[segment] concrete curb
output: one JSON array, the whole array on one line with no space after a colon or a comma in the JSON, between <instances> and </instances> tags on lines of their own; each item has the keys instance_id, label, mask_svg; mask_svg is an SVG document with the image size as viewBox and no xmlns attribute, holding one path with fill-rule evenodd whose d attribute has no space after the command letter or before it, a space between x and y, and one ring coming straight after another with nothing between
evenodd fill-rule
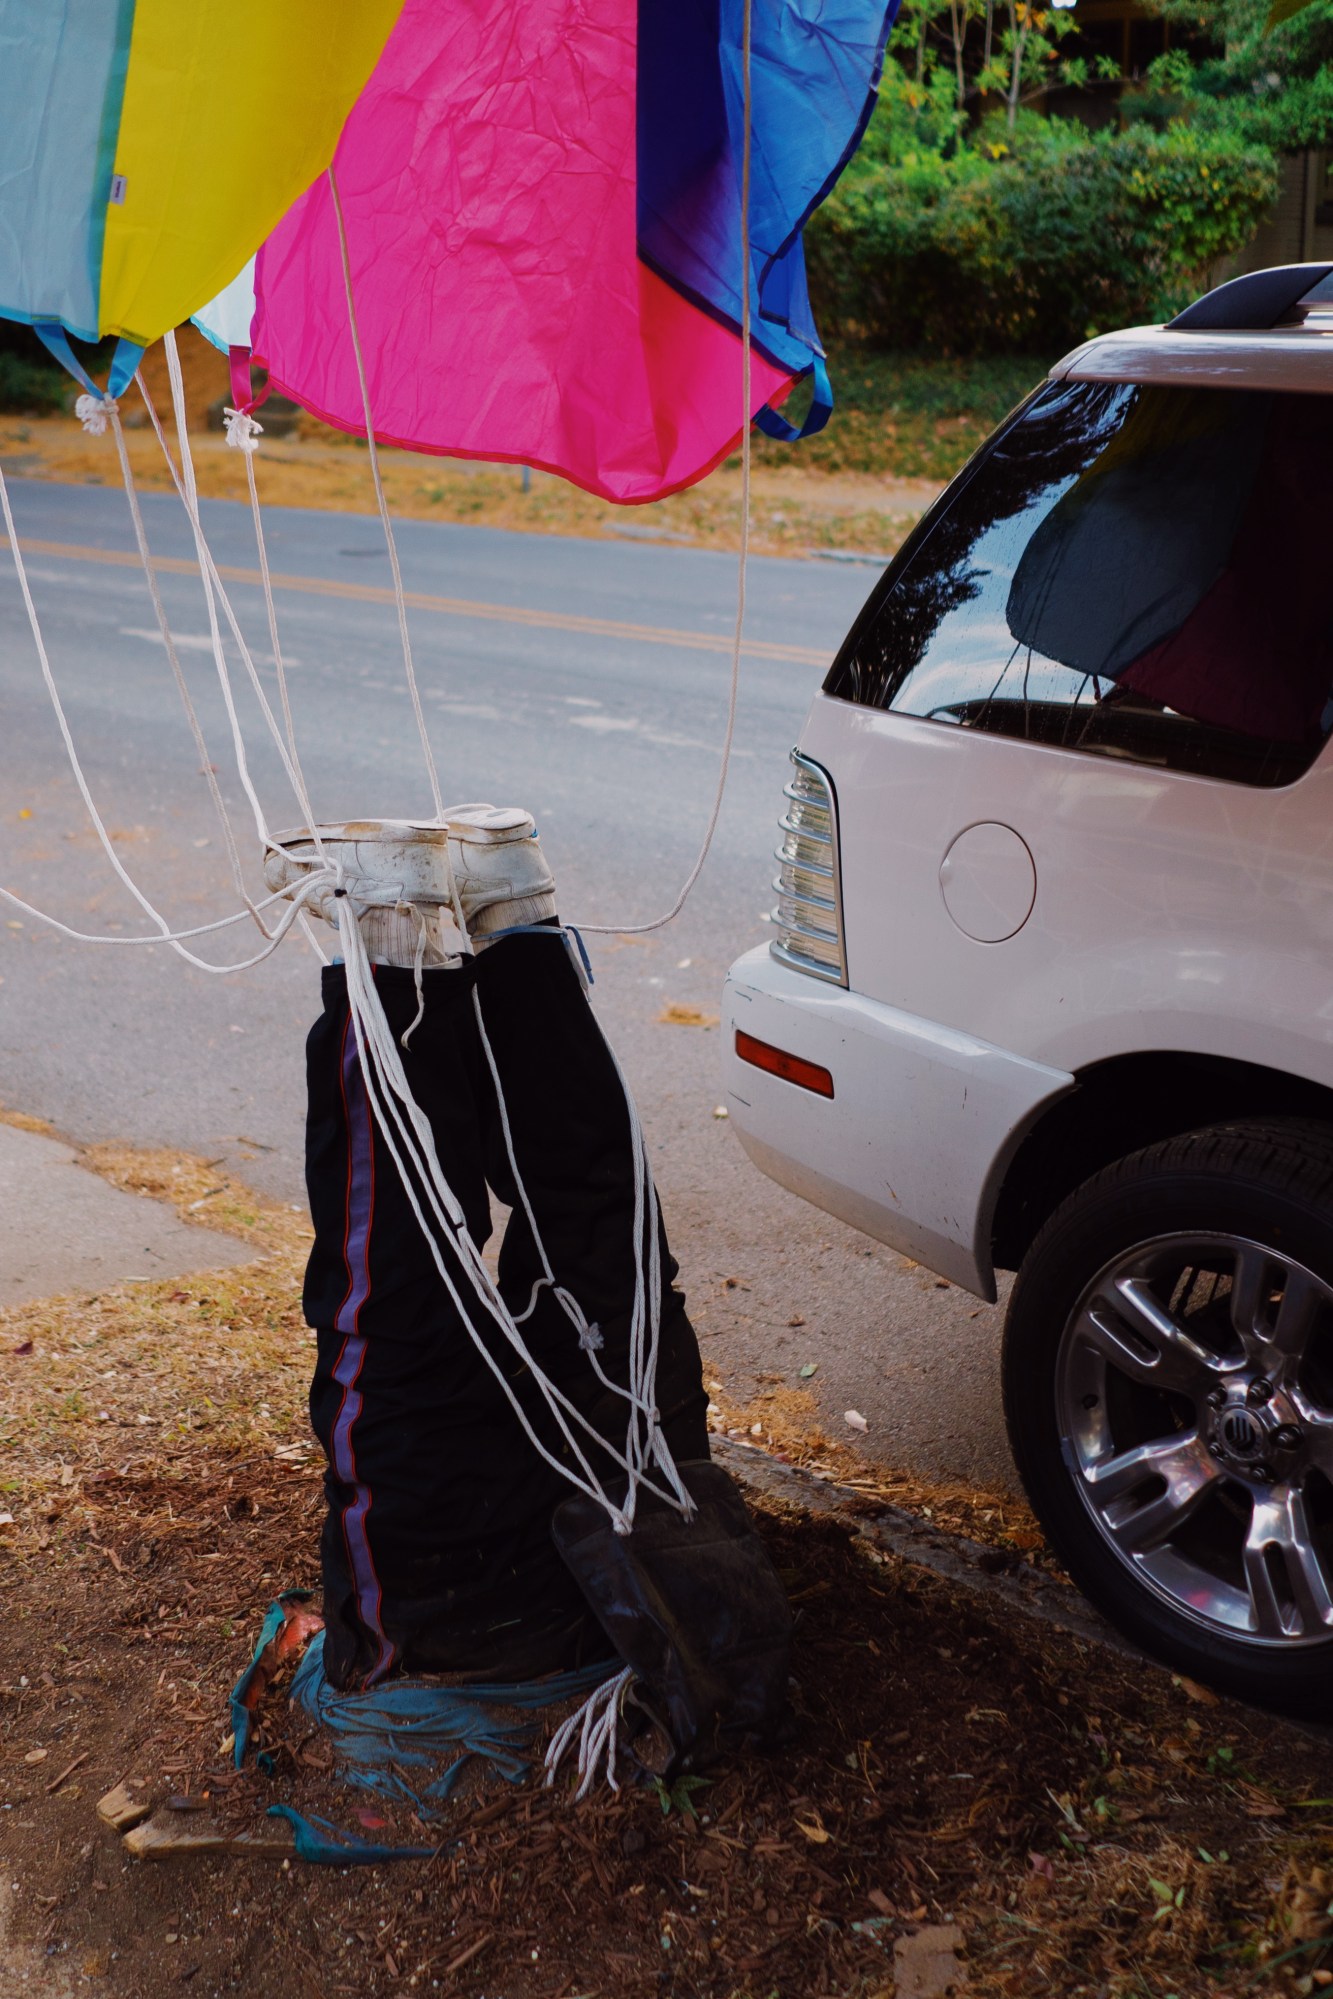
<instances>
[{"instance_id":1,"label":"concrete curb","mask_svg":"<svg viewBox=\"0 0 1333 1999\"><path fill-rule=\"evenodd\" d=\"M818 1516L839 1518L876 1547L967 1589L992 1605L1032 1618L1075 1638L1168 1672L1122 1636L1070 1585L1051 1579L1018 1557L1011 1560L992 1547L944 1531L906 1510L873 1499L826 1477L777 1460L757 1447L715 1435L711 1440L713 1454L739 1482L761 1496Z\"/></svg>"}]
</instances>

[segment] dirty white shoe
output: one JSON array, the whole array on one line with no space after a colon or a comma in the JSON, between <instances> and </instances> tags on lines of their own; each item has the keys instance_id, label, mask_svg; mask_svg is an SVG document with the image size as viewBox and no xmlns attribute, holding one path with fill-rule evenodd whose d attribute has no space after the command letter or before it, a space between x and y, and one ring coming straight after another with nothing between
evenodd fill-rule
<instances>
[{"instance_id":1,"label":"dirty white shoe","mask_svg":"<svg viewBox=\"0 0 1333 1999\"><path fill-rule=\"evenodd\" d=\"M556 912L554 880L538 841L532 816L519 808L498 808L486 804L450 808L445 817L450 865L471 940L478 946L497 931L554 918Z\"/></svg>"},{"instance_id":2,"label":"dirty white shoe","mask_svg":"<svg viewBox=\"0 0 1333 1999\"><path fill-rule=\"evenodd\" d=\"M413 966L420 947L424 965L437 966L454 961L468 948L454 921L448 834L438 823L367 820L322 826L318 830L326 858L342 868L342 884L356 912L369 957L376 963ZM275 834L264 860L264 878L270 890L292 892L322 865L309 827ZM335 886L332 880L311 895L305 907L337 929Z\"/></svg>"}]
</instances>

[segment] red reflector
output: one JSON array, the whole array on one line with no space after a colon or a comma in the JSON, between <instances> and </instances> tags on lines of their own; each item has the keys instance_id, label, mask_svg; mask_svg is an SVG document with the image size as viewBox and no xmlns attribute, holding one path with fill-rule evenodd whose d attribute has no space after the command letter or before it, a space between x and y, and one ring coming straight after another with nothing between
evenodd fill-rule
<instances>
[{"instance_id":1,"label":"red reflector","mask_svg":"<svg viewBox=\"0 0 1333 1999\"><path fill-rule=\"evenodd\" d=\"M783 1079L829 1099L834 1097L833 1077L828 1069L781 1050L737 1029L735 1041L736 1054L743 1060Z\"/></svg>"}]
</instances>

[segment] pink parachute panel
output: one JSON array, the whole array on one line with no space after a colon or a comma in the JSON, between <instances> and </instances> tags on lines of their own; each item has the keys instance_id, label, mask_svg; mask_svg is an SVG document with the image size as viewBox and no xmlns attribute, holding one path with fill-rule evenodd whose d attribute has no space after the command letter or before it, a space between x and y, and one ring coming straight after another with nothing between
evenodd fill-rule
<instances>
[{"instance_id":1,"label":"pink parachute panel","mask_svg":"<svg viewBox=\"0 0 1333 1999\"><path fill-rule=\"evenodd\" d=\"M555 471L615 502L649 501L693 481L738 445L741 432L741 340L675 291L639 261L636 245L636 0L473 0L468 6L409 0L374 75L348 119L334 163L346 226L359 331L377 436L427 451L531 464ZM321 178L289 213L260 252L253 350L279 387L343 430L364 431L331 188ZM753 352L750 414L785 395L793 377Z\"/></svg>"}]
</instances>

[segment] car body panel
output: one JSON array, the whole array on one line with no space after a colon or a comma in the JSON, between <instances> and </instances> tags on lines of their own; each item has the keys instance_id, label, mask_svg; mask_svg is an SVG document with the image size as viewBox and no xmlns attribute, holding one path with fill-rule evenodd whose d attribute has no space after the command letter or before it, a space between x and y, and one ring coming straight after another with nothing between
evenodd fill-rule
<instances>
[{"instance_id":1,"label":"car body panel","mask_svg":"<svg viewBox=\"0 0 1333 1999\"><path fill-rule=\"evenodd\" d=\"M733 1119L746 1150L773 1179L984 1296L994 1296L990 1231L1007 1164L1044 1109L1094 1066L1136 1054L1203 1054L1333 1088L1333 740L1294 782L1240 782L1134 757L1023 739L820 692L802 729L798 752L825 773L832 796L846 990L775 962L762 948L737 962L726 988L724 1069ZM1048 380L1333 393L1333 292L1299 323L1251 333L1138 328L1102 336L1064 357ZM996 445L1033 405L1029 397L972 459L906 542L841 648L831 685L868 630L886 591L918 556ZM734 1045L737 1028L832 1071L836 1095L831 1103L739 1060Z\"/></svg>"},{"instance_id":2,"label":"car body panel","mask_svg":"<svg viewBox=\"0 0 1333 1999\"><path fill-rule=\"evenodd\" d=\"M1038 1063L1068 1071L1134 1050L1190 1049L1283 1070L1333 1086L1333 764L1328 750L1297 784L1269 791L968 731L819 695L801 734L802 751L829 772L837 796L848 984L858 994L970 1034ZM1037 889L1027 921L1002 943L978 943L951 919L940 884L941 862L964 828L990 823L1011 827L1032 853Z\"/></svg>"},{"instance_id":3,"label":"car body panel","mask_svg":"<svg viewBox=\"0 0 1333 1999\"><path fill-rule=\"evenodd\" d=\"M1277 328L1264 333L1173 330L1163 326L1146 326L1103 335L1068 354L1050 372L1050 379L1143 383L1169 383L1185 386L1333 393L1333 332L1315 328L1328 323L1326 314L1301 326Z\"/></svg>"},{"instance_id":4,"label":"car body panel","mask_svg":"<svg viewBox=\"0 0 1333 1999\"><path fill-rule=\"evenodd\" d=\"M730 1118L746 1150L765 1173L805 1198L989 1300L995 1295L989 1231L1002 1170L1039 1110L1072 1087L1073 1076L781 965L760 945L738 960L728 976L723 999L724 1081ZM737 1030L829 1070L835 1086L832 1101L760 1069L736 1055Z\"/></svg>"}]
</instances>

